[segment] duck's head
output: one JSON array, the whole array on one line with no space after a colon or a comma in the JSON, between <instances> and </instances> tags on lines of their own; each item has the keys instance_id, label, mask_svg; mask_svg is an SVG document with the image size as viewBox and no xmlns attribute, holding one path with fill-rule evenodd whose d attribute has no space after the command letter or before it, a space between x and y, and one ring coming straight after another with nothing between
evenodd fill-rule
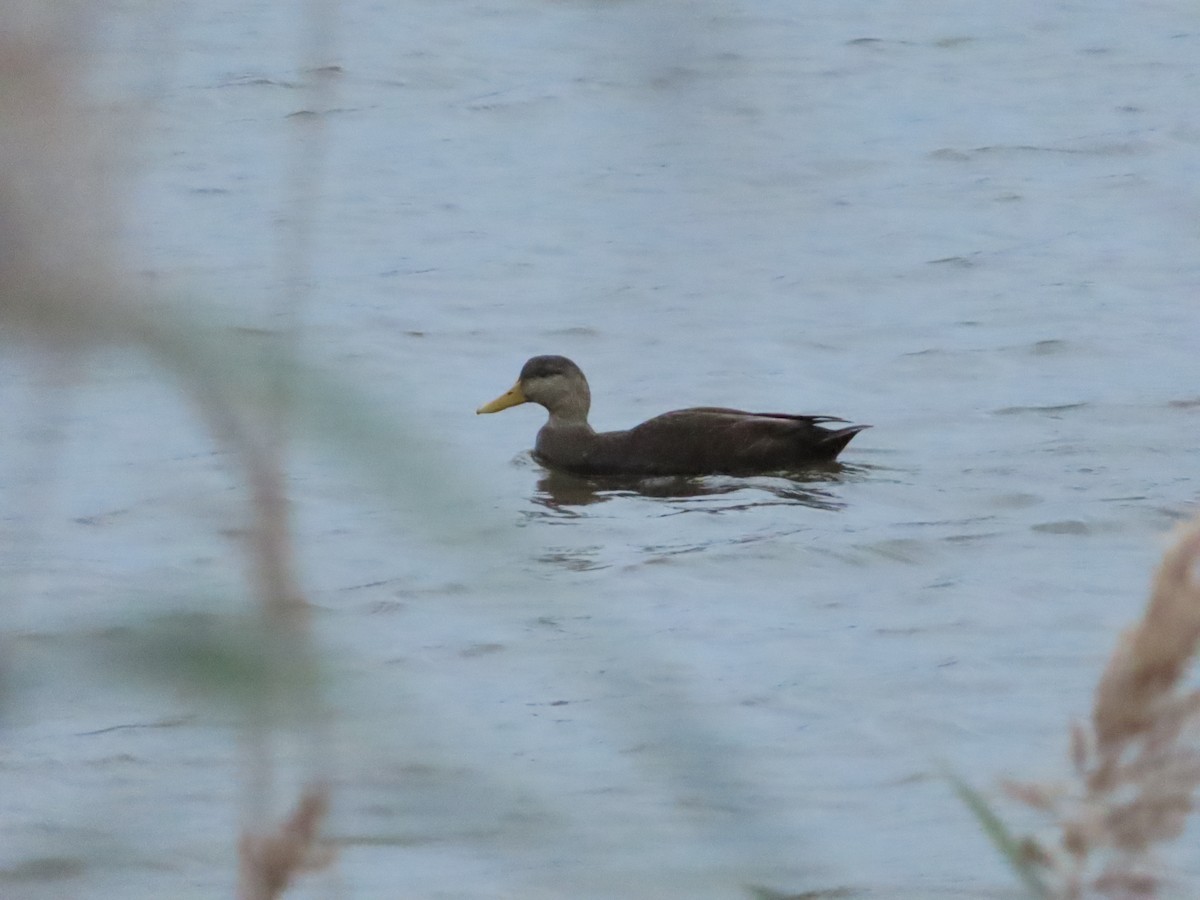
<instances>
[{"instance_id":1,"label":"duck's head","mask_svg":"<svg viewBox=\"0 0 1200 900\"><path fill-rule=\"evenodd\" d=\"M548 355L534 357L528 360L523 367L516 383L510 390L478 409L476 414L493 413L527 402L539 403L548 410L552 418L564 421L585 421L590 407L590 390L582 372L574 362L564 356Z\"/></svg>"}]
</instances>

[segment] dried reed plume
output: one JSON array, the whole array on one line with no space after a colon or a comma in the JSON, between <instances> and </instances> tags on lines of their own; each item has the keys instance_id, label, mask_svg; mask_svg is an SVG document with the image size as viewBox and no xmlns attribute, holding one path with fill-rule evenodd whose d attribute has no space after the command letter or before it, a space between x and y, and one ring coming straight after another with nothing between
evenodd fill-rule
<instances>
[{"instance_id":1,"label":"dried reed plume","mask_svg":"<svg viewBox=\"0 0 1200 900\"><path fill-rule=\"evenodd\" d=\"M1195 739L1200 720L1200 691L1186 689L1180 682L1200 643L1200 586L1194 571L1200 556L1200 525L1197 521L1181 533L1160 564L1142 620L1122 636L1098 684L1090 725L1073 725L1070 752L1075 778L1067 789L1019 782L1006 785L1009 795L1054 817L1061 834L1056 848L1030 838L1022 844L1023 862L1041 886L1043 896L1072 900L1089 897L1134 900L1158 897L1166 881L1153 857L1154 846L1178 838L1194 805L1194 793L1200 782L1200 748Z\"/></svg>"},{"instance_id":2,"label":"dried reed plume","mask_svg":"<svg viewBox=\"0 0 1200 900\"><path fill-rule=\"evenodd\" d=\"M328 790L322 786L313 786L304 792L291 816L273 834L253 835L244 832L239 842L240 877L239 900L272 900L282 895L297 874L322 868L330 864L335 856L331 847L317 843L319 828L328 811L329 801Z\"/></svg>"}]
</instances>

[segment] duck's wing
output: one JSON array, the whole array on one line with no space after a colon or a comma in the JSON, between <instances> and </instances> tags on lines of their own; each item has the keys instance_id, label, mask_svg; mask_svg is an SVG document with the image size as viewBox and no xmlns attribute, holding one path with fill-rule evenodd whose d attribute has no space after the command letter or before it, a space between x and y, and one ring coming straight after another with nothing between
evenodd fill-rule
<instances>
[{"instance_id":1,"label":"duck's wing","mask_svg":"<svg viewBox=\"0 0 1200 900\"><path fill-rule=\"evenodd\" d=\"M750 412L719 407L697 407L669 412L653 418L627 431L600 434L595 437L596 462L605 466L652 474L698 474L780 470L834 458L856 433L866 426L832 429L822 427L822 423L846 421L835 417Z\"/></svg>"},{"instance_id":2,"label":"duck's wing","mask_svg":"<svg viewBox=\"0 0 1200 900\"><path fill-rule=\"evenodd\" d=\"M834 416L820 415L810 415L764 412L752 412L738 409L715 407L694 407L668 412L649 420L645 424L673 417L689 417L698 414L710 414L718 416L737 417L745 419L786 420L807 424L836 423L844 423L849 424L849 420Z\"/></svg>"}]
</instances>

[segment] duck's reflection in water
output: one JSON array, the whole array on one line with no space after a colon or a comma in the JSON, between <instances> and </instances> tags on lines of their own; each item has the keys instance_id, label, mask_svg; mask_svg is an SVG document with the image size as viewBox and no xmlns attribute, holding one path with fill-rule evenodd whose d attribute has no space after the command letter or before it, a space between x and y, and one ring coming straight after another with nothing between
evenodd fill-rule
<instances>
[{"instance_id":1,"label":"duck's reflection in water","mask_svg":"<svg viewBox=\"0 0 1200 900\"><path fill-rule=\"evenodd\" d=\"M686 512L718 512L766 506L798 504L821 510L840 510L846 504L829 489L821 486L852 480L864 470L860 467L829 463L797 471L768 476L739 477L727 476L630 478L626 477L580 477L557 471L546 471L538 481L532 501L555 515L572 517L581 515L579 508L621 498L641 497L673 501L662 514L668 515Z\"/></svg>"}]
</instances>

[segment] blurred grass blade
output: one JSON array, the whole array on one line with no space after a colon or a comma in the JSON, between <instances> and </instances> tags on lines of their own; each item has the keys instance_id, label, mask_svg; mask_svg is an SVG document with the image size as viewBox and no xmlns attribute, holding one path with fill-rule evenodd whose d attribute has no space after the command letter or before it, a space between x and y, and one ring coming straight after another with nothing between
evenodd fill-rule
<instances>
[{"instance_id":1,"label":"blurred grass blade","mask_svg":"<svg viewBox=\"0 0 1200 900\"><path fill-rule=\"evenodd\" d=\"M942 775L950 784L959 798L973 814L992 844L997 848L1023 883L1029 894L1038 900L1051 900L1053 895L1034 865L1023 853L1019 842L983 797L962 779L949 769L942 767Z\"/></svg>"},{"instance_id":2,"label":"blurred grass blade","mask_svg":"<svg viewBox=\"0 0 1200 900\"><path fill-rule=\"evenodd\" d=\"M156 361L178 377L186 389L256 421L269 421L283 403L288 426L297 436L332 450L392 502L394 509L420 521L419 535L438 531L441 538L461 538L464 523L485 515L444 450L433 445L419 417L397 406L403 385L395 385L386 404L346 379L303 363L290 354L274 353L259 339L252 339L182 306L162 304L151 313L123 310L131 319L124 330ZM280 384L288 385L286 396L275 389Z\"/></svg>"},{"instance_id":3,"label":"blurred grass blade","mask_svg":"<svg viewBox=\"0 0 1200 900\"><path fill-rule=\"evenodd\" d=\"M803 891L798 893L782 892L764 886L749 886L747 889L754 900L842 900L853 897L858 893L851 888L843 887Z\"/></svg>"},{"instance_id":4,"label":"blurred grass blade","mask_svg":"<svg viewBox=\"0 0 1200 900\"><path fill-rule=\"evenodd\" d=\"M267 709L276 720L304 720L317 701L322 666L303 640L273 628L265 619L250 617L223 617L184 614L165 616L159 621L116 630L97 648L109 661L108 669L125 670L139 686L164 685L203 697L221 707L236 707L259 716Z\"/></svg>"},{"instance_id":5,"label":"blurred grass blade","mask_svg":"<svg viewBox=\"0 0 1200 900\"><path fill-rule=\"evenodd\" d=\"M0 342L32 336L70 338L77 347L122 346L138 350L179 380L185 391L209 406L235 417L242 427L273 421L282 414L291 433L330 449L392 503L393 508L421 524L417 534L428 536L433 529L441 539L461 540L465 525L486 516L446 453L428 435L428 422L400 406L404 385L391 385L386 403L345 378L309 365L272 343L279 335L243 333L200 302L151 294L118 299L102 293L103 303L66 290L61 295L43 291L13 310L0 295ZM471 415L472 401L464 401L462 415Z\"/></svg>"}]
</instances>

